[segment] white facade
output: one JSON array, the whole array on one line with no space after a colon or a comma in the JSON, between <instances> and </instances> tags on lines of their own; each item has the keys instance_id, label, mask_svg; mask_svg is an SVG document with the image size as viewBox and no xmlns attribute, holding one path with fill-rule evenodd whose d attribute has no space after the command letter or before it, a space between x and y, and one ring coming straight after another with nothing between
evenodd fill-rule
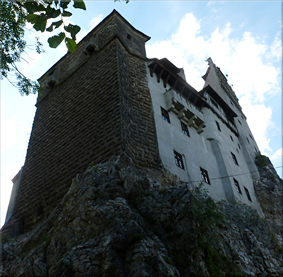
<instances>
[{"instance_id":1,"label":"white facade","mask_svg":"<svg viewBox=\"0 0 283 277\"><path fill-rule=\"evenodd\" d=\"M152 106L155 123L160 157L165 168L178 176L183 180L198 185L202 182L211 195L216 201L225 200L233 203L240 202L253 207L262 215L262 211L255 197L253 185L259 178L254 161L256 154L259 150L257 145L246 122L246 118L242 112L236 97L224 76L219 76L222 72L208 58L209 67L208 72L203 76L205 80L204 89L198 92L186 83L183 71L177 68L166 59L159 60L155 59L147 62L147 70L148 84L152 100ZM187 125L188 133L184 131ZM226 82L221 87L221 83Z\"/></svg>"}]
</instances>

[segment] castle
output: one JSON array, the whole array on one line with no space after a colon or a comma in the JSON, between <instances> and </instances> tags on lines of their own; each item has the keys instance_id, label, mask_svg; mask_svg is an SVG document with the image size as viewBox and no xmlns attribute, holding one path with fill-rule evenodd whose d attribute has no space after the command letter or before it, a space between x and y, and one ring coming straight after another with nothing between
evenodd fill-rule
<instances>
[{"instance_id":1,"label":"castle","mask_svg":"<svg viewBox=\"0 0 283 277\"><path fill-rule=\"evenodd\" d=\"M158 170L163 166L184 181L197 185L202 183L213 199L244 203L253 207L261 214L261 209L254 195L253 183L257 181L259 177L254 161L258 148L249 128L236 96L220 69L208 58L208 70L203 77L205 84L201 91L196 90L186 82L184 71L174 65L168 59L147 59L145 51L145 44L150 38L130 25L115 9L79 43L75 53L68 53L49 69L39 80L43 88L42 94L38 96L35 116L24 166L13 180L14 184L3 230L9 231L11 235L17 235L27 231L33 226L35 218L55 207L68 190L72 179L77 173L82 172L92 163L105 162L114 155L127 154L138 168L153 168Z\"/></svg>"}]
</instances>

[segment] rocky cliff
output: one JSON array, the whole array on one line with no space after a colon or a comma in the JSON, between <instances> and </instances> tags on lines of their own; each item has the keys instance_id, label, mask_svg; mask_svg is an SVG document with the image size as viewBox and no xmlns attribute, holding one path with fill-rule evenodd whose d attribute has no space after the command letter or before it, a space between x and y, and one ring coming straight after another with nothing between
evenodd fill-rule
<instances>
[{"instance_id":1,"label":"rocky cliff","mask_svg":"<svg viewBox=\"0 0 283 277\"><path fill-rule=\"evenodd\" d=\"M107 163L90 166L83 174L79 174L73 180L69 190L57 207L48 213L38 218L34 218L35 228L30 232L13 239L3 236L3 242L1 246L2 263L0 271L0 276L138 276L283 276L282 212L283 182L278 177L268 159L259 157L257 161L262 180L254 186L266 218L260 218L254 210L245 205L235 205L224 202L215 203L202 188L196 188L182 182L165 170L159 171L149 170L143 171L136 169L127 156L112 157Z\"/></svg>"}]
</instances>

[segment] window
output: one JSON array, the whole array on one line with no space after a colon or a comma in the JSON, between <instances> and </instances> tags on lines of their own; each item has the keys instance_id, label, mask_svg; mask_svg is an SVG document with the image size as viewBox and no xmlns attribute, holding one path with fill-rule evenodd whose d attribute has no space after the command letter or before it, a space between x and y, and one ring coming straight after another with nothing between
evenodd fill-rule
<instances>
[{"instance_id":1,"label":"window","mask_svg":"<svg viewBox=\"0 0 283 277\"><path fill-rule=\"evenodd\" d=\"M249 134L250 137L253 141L253 138L251 134Z\"/></svg>"},{"instance_id":2,"label":"window","mask_svg":"<svg viewBox=\"0 0 283 277\"><path fill-rule=\"evenodd\" d=\"M245 192L249 201L252 202L249 191L248 190L245 186L244 188Z\"/></svg>"},{"instance_id":3,"label":"window","mask_svg":"<svg viewBox=\"0 0 283 277\"><path fill-rule=\"evenodd\" d=\"M238 163L235 155L231 152L232 158L235 164L238 165Z\"/></svg>"},{"instance_id":4,"label":"window","mask_svg":"<svg viewBox=\"0 0 283 277\"><path fill-rule=\"evenodd\" d=\"M211 98L211 103L218 109L219 109L218 105L215 100Z\"/></svg>"},{"instance_id":5,"label":"window","mask_svg":"<svg viewBox=\"0 0 283 277\"><path fill-rule=\"evenodd\" d=\"M187 125L182 122L181 121L181 126L183 134L188 135L186 136L191 136L189 135L188 126Z\"/></svg>"},{"instance_id":6,"label":"window","mask_svg":"<svg viewBox=\"0 0 283 277\"><path fill-rule=\"evenodd\" d=\"M240 125L242 125L239 119L238 121Z\"/></svg>"},{"instance_id":7,"label":"window","mask_svg":"<svg viewBox=\"0 0 283 277\"><path fill-rule=\"evenodd\" d=\"M232 136L230 134L231 141L234 141Z\"/></svg>"},{"instance_id":8,"label":"window","mask_svg":"<svg viewBox=\"0 0 283 277\"><path fill-rule=\"evenodd\" d=\"M184 165L182 157L182 155L175 151L174 152L174 156L176 165L179 167L184 170Z\"/></svg>"},{"instance_id":9,"label":"window","mask_svg":"<svg viewBox=\"0 0 283 277\"><path fill-rule=\"evenodd\" d=\"M131 40L131 35L127 33L127 39Z\"/></svg>"},{"instance_id":10,"label":"window","mask_svg":"<svg viewBox=\"0 0 283 277\"><path fill-rule=\"evenodd\" d=\"M240 145L238 143L238 148L241 149Z\"/></svg>"},{"instance_id":11,"label":"window","mask_svg":"<svg viewBox=\"0 0 283 277\"><path fill-rule=\"evenodd\" d=\"M248 143L250 143L249 138L248 140L248 136L247 138L246 136Z\"/></svg>"},{"instance_id":12,"label":"window","mask_svg":"<svg viewBox=\"0 0 283 277\"><path fill-rule=\"evenodd\" d=\"M161 107L161 110L162 118L169 123L170 123L170 120L168 111Z\"/></svg>"},{"instance_id":13,"label":"window","mask_svg":"<svg viewBox=\"0 0 283 277\"><path fill-rule=\"evenodd\" d=\"M233 107L234 105L232 101L231 100L230 102Z\"/></svg>"},{"instance_id":14,"label":"window","mask_svg":"<svg viewBox=\"0 0 283 277\"><path fill-rule=\"evenodd\" d=\"M238 154L239 152L238 148L237 147L236 150Z\"/></svg>"},{"instance_id":15,"label":"window","mask_svg":"<svg viewBox=\"0 0 283 277\"><path fill-rule=\"evenodd\" d=\"M219 123L216 121L216 124L219 131L221 131Z\"/></svg>"},{"instance_id":16,"label":"window","mask_svg":"<svg viewBox=\"0 0 283 277\"><path fill-rule=\"evenodd\" d=\"M208 173L205 169L201 168L200 168L203 179L204 182L208 184L210 184L210 182L209 178Z\"/></svg>"},{"instance_id":17,"label":"window","mask_svg":"<svg viewBox=\"0 0 283 277\"><path fill-rule=\"evenodd\" d=\"M236 187L237 191L241 194L242 194L239 184L237 180L233 178L234 182L234 184Z\"/></svg>"}]
</instances>

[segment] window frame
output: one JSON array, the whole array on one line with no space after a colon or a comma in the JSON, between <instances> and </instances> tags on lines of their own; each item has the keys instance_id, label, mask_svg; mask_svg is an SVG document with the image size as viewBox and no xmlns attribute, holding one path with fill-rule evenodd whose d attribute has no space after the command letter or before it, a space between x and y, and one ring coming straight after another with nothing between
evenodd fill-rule
<instances>
[{"instance_id":1,"label":"window frame","mask_svg":"<svg viewBox=\"0 0 283 277\"><path fill-rule=\"evenodd\" d=\"M202 177L202 180L207 184L211 185L211 184L207 170L206 170L201 167L200 168L201 173Z\"/></svg>"},{"instance_id":2,"label":"window frame","mask_svg":"<svg viewBox=\"0 0 283 277\"><path fill-rule=\"evenodd\" d=\"M239 166L237 159L234 153L231 152L232 157L232 161L233 160L235 164Z\"/></svg>"},{"instance_id":3,"label":"window frame","mask_svg":"<svg viewBox=\"0 0 283 277\"><path fill-rule=\"evenodd\" d=\"M234 182L234 184L236 187L238 192L242 195L242 193L239 183L236 179L233 178Z\"/></svg>"},{"instance_id":4,"label":"window frame","mask_svg":"<svg viewBox=\"0 0 283 277\"><path fill-rule=\"evenodd\" d=\"M169 113L167 110L162 107L161 108L161 113L163 120L169 123L170 124L171 123Z\"/></svg>"},{"instance_id":5,"label":"window frame","mask_svg":"<svg viewBox=\"0 0 283 277\"><path fill-rule=\"evenodd\" d=\"M176 151L174 150L173 149L175 163L177 167L181 168L181 169L185 170L183 159L182 155Z\"/></svg>"},{"instance_id":6,"label":"window frame","mask_svg":"<svg viewBox=\"0 0 283 277\"><path fill-rule=\"evenodd\" d=\"M221 133L221 130L220 125L218 121L215 121L218 129Z\"/></svg>"},{"instance_id":7,"label":"window frame","mask_svg":"<svg viewBox=\"0 0 283 277\"><path fill-rule=\"evenodd\" d=\"M247 197L250 202L252 202L252 201L249 191L245 186L244 188L245 192Z\"/></svg>"},{"instance_id":8,"label":"window frame","mask_svg":"<svg viewBox=\"0 0 283 277\"><path fill-rule=\"evenodd\" d=\"M190 137L190 136L189 132L188 127L184 122L180 121L181 123L181 125L182 133L189 137Z\"/></svg>"}]
</instances>

